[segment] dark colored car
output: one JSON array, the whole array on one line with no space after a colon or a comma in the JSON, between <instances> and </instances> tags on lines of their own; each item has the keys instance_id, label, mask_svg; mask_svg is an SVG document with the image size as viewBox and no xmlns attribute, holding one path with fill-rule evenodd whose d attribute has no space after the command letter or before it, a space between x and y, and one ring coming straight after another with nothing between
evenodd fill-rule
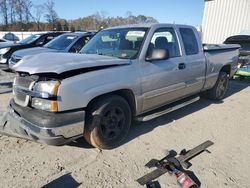
<instances>
[{"instance_id":1,"label":"dark colored car","mask_svg":"<svg viewBox=\"0 0 250 188\"><path fill-rule=\"evenodd\" d=\"M19 37L18 38L15 34L8 32L10 33L5 34L3 37L3 39L7 39L5 40L16 42L20 40Z\"/></svg>"},{"instance_id":2,"label":"dark colored car","mask_svg":"<svg viewBox=\"0 0 250 188\"><path fill-rule=\"evenodd\" d=\"M250 77L250 35L234 35L236 36L232 36L226 39L224 43L227 44L238 44L241 46L240 51L239 61L238 66L238 70L236 73L237 76L244 77Z\"/></svg>"},{"instance_id":3,"label":"dark colored car","mask_svg":"<svg viewBox=\"0 0 250 188\"><path fill-rule=\"evenodd\" d=\"M42 53L53 52L77 53L81 50L83 46L87 43L94 34L95 33L87 32L77 32L75 33L66 33L55 38L45 45L41 47L36 47L28 49L19 50L14 53L9 61L9 67L10 69L25 56L33 55Z\"/></svg>"},{"instance_id":4,"label":"dark colored car","mask_svg":"<svg viewBox=\"0 0 250 188\"><path fill-rule=\"evenodd\" d=\"M12 44L1 45L0 50L0 68L5 69L5 70L8 69L8 62L14 52L18 50L30 48L44 45L56 37L64 33L62 32L52 32L48 33L45 33L32 35L27 38L23 40L18 43Z\"/></svg>"}]
</instances>

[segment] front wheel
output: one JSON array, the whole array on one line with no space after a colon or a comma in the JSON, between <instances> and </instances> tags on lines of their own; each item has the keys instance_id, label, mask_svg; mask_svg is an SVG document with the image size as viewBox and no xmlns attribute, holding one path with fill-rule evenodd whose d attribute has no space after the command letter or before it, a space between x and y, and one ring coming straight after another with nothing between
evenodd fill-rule
<instances>
[{"instance_id":1,"label":"front wheel","mask_svg":"<svg viewBox=\"0 0 250 188\"><path fill-rule=\"evenodd\" d=\"M119 96L115 95L105 96L99 98L90 104L87 109L86 126L85 124L84 137L89 143L95 147L102 149L111 149L119 145L122 141L127 135L129 131L131 122L131 110L129 105L125 99Z\"/></svg>"},{"instance_id":2,"label":"front wheel","mask_svg":"<svg viewBox=\"0 0 250 188\"><path fill-rule=\"evenodd\" d=\"M213 88L212 88L207 91L206 92L206 96L211 99L218 100L220 100L224 98L228 88L229 81L229 77L227 73L225 72L220 72L217 80Z\"/></svg>"}]
</instances>

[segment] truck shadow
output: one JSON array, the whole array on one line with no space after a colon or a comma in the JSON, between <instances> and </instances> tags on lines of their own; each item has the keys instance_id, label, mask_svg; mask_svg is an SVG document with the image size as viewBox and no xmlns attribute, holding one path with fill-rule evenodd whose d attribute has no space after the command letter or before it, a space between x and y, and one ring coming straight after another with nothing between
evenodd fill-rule
<instances>
[{"instance_id":1,"label":"truck shadow","mask_svg":"<svg viewBox=\"0 0 250 188\"><path fill-rule=\"evenodd\" d=\"M67 173L69 174L66 174L58 178L47 184L41 187L44 188L51 188L60 187L75 188L79 187L82 183L78 183L72 176L71 173Z\"/></svg>"},{"instance_id":2,"label":"truck shadow","mask_svg":"<svg viewBox=\"0 0 250 188\"><path fill-rule=\"evenodd\" d=\"M80 138L74 141L67 144L69 146L82 148L89 149L93 149L94 147L89 144L83 137Z\"/></svg>"},{"instance_id":3,"label":"truck shadow","mask_svg":"<svg viewBox=\"0 0 250 188\"><path fill-rule=\"evenodd\" d=\"M242 90L248 87L249 85L250 87L250 78L246 78L242 80L243 79L238 78L234 78L236 79L230 81L229 85L229 89L227 93L226 97L232 96L232 95L236 94Z\"/></svg>"},{"instance_id":4,"label":"truck shadow","mask_svg":"<svg viewBox=\"0 0 250 188\"><path fill-rule=\"evenodd\" d=\"M198 101L185 107L152 120L145 122L140 122L134 121L132 124L130 132L128 137L125 142L125 143L129 142L134 139L141 135L146 134L152 131L159 126L167 126L172 122L176 120L180 119L186 116L199 111L211 105L212 104L219 104L224 102L223 100L221 101L215 101L207 99L203 97ZM227 98L233 95L250 86L250 79L248 80L244 80L244 82L243 82L239 80L234 80L230 81L229 85L229 89L227 93L226 98Z\"/></svg>"},{"instance_id":5,"label":"truck shadow","mask_svg":"<svg viewBox=\"0 0 250 188\"><path fill-rule=\"evenodd\" d=\"M124 142L128 142L138 137L138 136L146 134L152 131L156 128L160 126L167 126L171 123L175 121L200 110L204 108L210 106L208 105L214 104L214 102L204 98L201 98L200 100L196 102L178 110L172 112L149 121L143 122L134 121L132 124L132 126L128 137L126 141ZM223 103L223 101L221 102L215 102L218 103Z\"/></svg>"}]
</instances>

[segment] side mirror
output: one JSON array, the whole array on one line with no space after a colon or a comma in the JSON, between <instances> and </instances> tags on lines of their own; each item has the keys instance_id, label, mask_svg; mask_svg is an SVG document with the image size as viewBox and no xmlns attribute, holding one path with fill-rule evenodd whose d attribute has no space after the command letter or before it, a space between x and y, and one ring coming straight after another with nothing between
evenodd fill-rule
<instances>
[{"instance_id":1,"label":"side mirror","mask_svg":"<svg viewBox=\"0 0 250 188\"><path fill-rule=\"evenodd\" d=\"M153 49L149 55L148 56L147 58L146 56L146 61L152 62L150 61L164 60L169 59L169 51L166 49Z\"/></svg>"}]
</instances>

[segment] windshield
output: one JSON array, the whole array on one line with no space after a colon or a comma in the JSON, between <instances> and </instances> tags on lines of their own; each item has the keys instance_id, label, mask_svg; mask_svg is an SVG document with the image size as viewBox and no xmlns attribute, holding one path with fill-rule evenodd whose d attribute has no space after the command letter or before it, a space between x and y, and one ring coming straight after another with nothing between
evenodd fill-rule
<instances>
[{"instance_id":1,"label":"windshield","mask_svg":"<svg viewBox=\"0 0 250 188\"><path fill-rule=\"evenodd\" d=\"M40 37L42 35L35 34L37 35L32 35L26 38L19 42L22 44L30 44L31 43Z\"/></svg>"},{"instance_id":2,"label":"windshield","mask_svg":"<svg viewBox=\"0 0 250 188\"><path fill-rule=\"evenodd\" d=\"M105 30L101 31L94 36L83 48L80 53L91 54L96 54L103 55L112 56L120 58L131 59L136 58L138 54L146 33L147 29L148 28L126 28L122 29L115 29Z\"/></svg>"},{"instance_id":3,"label":"windshield","mask_svg":"<svg viewBox=\"0 0 250 188\"><path fill-rule=\"evenodd\" d=\"M70 47L70 43L71 45L73 41L75 41L76 37L77 38L79 37L75 35L66 34L68 35L61 35L57 37L53 40L50 41L50 42L45 45L44 46L44 47L58 50L65 50L69 45Z\"/></svg>"}]
</instances>

